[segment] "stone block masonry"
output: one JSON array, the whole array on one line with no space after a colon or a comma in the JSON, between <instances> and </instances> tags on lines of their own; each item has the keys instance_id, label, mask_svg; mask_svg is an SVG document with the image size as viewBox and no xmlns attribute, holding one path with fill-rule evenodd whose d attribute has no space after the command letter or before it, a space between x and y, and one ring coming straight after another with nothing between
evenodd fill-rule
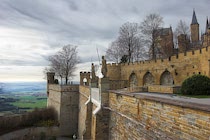
<instances>
[{"instance_id":1,"label":"stone block masonry","mask_svg":"<svg viewBox=\"0 0 210 140\"><path fill-rule=\"evenodd\" d=\"M112 82L113 87L111 86L112 89L128 87L130 87L132 82L132 75L135 75L136 79L135 84L135 86L160 85L173 85L180 86L185 79L195 74L201 74L210 77L210 52L209 47L204 47L204 48L197 50L189 51L184 53L180 53L178 54L165 59L150 60L131 63L113 64L107 64L107 76Z\"/></svg>"},{"instance_id":2,"label":"stone block masonry","mask_svg":"<svg viewBox=\"0 0 210 140\"><path fill-rule=\"evenodd\" d=\"M151 96L144 95L124 94L115 92L111 92L109 96L109 108L110 112L109 135L110 135L109 139L116 140L122 139L145 140L143 139L151 140L155 139L186 140L191 140L189 139L198 140L208 140L210 135L210 108L210 104L204 105L206 104L191 103L187 101L181 100L176 99L172 101L167 101L161 97L151 98Z\"/></svg>"},{"instance_id":3,"label":"stone block masonry","mask_svg":"<svg viewBox=\"0 0 210 140\"><path fill-rule=\"evenodd\" d=\"M80 92L79 99L79 114L78 118L79 116L78 123L78 138L81 139L91 139L91 131L92 115L92 103L90 101L90 88L87 86L81 86L79 87Z\"/></svg>"},{"instance_id":4,"label":"stone block masonry","mask_svg":"<svg viewBox=\"0 0 210 140\"><path fill-rule=\"evenodd\" d=\"M49 87L48 106L48 107L52 107L56 110L59 123L60 123L59 130L60 128L60 135L65 135L72 136L73 134L77 134L78 124L78 109L79 95L78 90L79 92L79 86L77 85L71 85L63 86L52 84L50 84Z\"/></svg>"}]
</instances>

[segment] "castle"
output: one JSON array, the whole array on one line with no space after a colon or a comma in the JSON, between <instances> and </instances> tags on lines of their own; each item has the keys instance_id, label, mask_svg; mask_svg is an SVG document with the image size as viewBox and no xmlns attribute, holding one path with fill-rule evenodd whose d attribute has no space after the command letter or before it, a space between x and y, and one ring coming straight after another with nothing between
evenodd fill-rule
<instances>
[{"instance_id":1,"label":"castle","mask_svg":"<svg viewBox=\"0 0 210 140\"><path fill-rule=\"evenodd\" d=\"M210 30L210 25L207 17L206 26L205 32L201 35L201 39L199 35L200 30L199 27L199 23L198 23L195 11L193 11L192 21L190 26L191 36L189 38L187 34L179 34L177 38L177 41L179 41L174 43L178 43L178 48L175 48L174 45L173 39L174 37L172 29L172 27L168 28L161 28L153 32L155 51L156 56L154 57L157 58L161 59L167 58L171 56L176 54L185 52L187 51L200 49L209 45L210 43L209 37L210 35L209 28Z\"/></svg>"},{"instance_id":2,"label":"castle","mask_svg":"<svg viewBox=\"0 0 210 140\"><path fill-rule=\"evenodd\" d=\"M102 65L101 72L104 76L99 78L95 75L94 63L91 72L80 72L80 85L70 85L62 86L54 83L54 73L47 73L48 86L47 90L48 96L48 106L54 107L57 113L60 124L60 135L77 135L77 139L106 140L110 139L115 140L131 139L146 140L161 139L174 140L183 139L206 140L210 139L210 104L209 100L201 99L182 98L171 94L163 94L165 93L176 93L183 81L187 78L195 74L201 74L210 77L210 26L207 18L206 32L202 36L200 41L199 36L199 25L194 11L191 26L191 41L184 35L178 36L179 46L179 53L174 54L172 44L164 45L166 42L170 42L172 33L170 28L159 30L162 32L157 34L160 38L159 46L169 51L170 56L159 59L130 63L115 64L106 64L106 60L102 56ZM152 94L153 92L162 94ZM160 54L157 58L162 56Z\"/></svg>"}]
</instances>

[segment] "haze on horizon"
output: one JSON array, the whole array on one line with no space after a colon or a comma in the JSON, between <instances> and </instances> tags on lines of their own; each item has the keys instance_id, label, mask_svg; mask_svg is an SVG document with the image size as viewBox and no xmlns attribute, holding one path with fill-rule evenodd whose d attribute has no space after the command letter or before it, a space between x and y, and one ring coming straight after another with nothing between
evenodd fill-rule
<instances>
[{"instance_id":1,"label":"haze on horizon","mask_svg":"<svg viewBox=\"0 0 210 140\"><path fill-rule=\"evenodd\" d=\"M189 1L185 0L180 1L174 0L167 1L161 0L149 0L145 1L133 0L118 0L114 1L110 0L102 1L104 0L90 0L86 1L82 0L52 0L38 0L34 1L24 0L1 0L0 7L0 73L0 82L9 81L43 81L44 76L43 71L44 67L48 65L46 58L54 53L64 45L71 44L78 46L78 50L81 61L76 72L77 76L72 80L78 81L80 71L90 70L91 62L98 63L98 57L95 49L98 48L100 56L105 54L105 51L111 41L115 39L118 33L119 27L126 22L135 22L140 23L147 14L152 13L158 13L163 17L164 23L164 27L172 26L174 30L179 20L184 20L189 26L191 22L193 9L195 9L198 21L200 25L200 30L204 31L207 16L210 17L209 0L204 0L200 1L194 0Z\"/></svg>"}]
</instances>

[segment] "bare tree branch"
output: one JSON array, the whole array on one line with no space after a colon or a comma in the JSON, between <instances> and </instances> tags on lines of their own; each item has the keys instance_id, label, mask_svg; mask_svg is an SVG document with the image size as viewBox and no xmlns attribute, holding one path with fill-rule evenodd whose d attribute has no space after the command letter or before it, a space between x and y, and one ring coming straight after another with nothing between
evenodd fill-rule
<instances>
[{"instance_id":1,"label":"bare tree branch","mask_svg":"<svg viewBox=\"0 0 210 140\"><path fill-rule=\"evenodd\" d=\"M137 23L133 23L127 22L122 25L119 30L119 35L117 39L113 42L111 44L107 50L106 53L107 58L118 63L120 59L124 56L127 56L129 62L137 61L143 58L141 54L143 54L143 52L145 52L141 42L142 42L142 40L140 34L139 26Z\"/></svg>"},{"instance_id":2,"label":"bare tree branch","mask_svg":"<svg viewBox=\"0 0 210 140\"><path fill-rule=\"evenodd\" d=\"M154 13L147 15L143 21L142 23L141 21L140 28L144 38L144 42L145 46L147 46L149 48L150 52L149 53L153 60L154 58L155 60L155 40L156 38L154 36L154 31L160 28L163 24L163 19L159 14Z\"/></svg>"},{"instance_id":3,"label":"bare tree branch","mask_svg":"<svg viewBox=\"0 0 210 140\"><path fill-rule=\"evenodd\" d=\"M182 20L181 19L178 23L174 33L174 42L176 49L178 46L178 36L182 34L186 35L186 36L189 40L190 36L190 28L186 23L186 22Z\"/></svg>"},{"instance_id":4,"label":"bare tree branch","mask_svg":"<svg viewBox=\"0 0 210 140\"><path fill-rule=\"evenodd\" d=\"M76 69L76 64L80 63L79 62L79 58L77 54L77 46L67 45L63 47L61 51L57 52L56 54L49 57L48 59L50 63L50 64L49 68L44 69L51 72L55 72L57 76L58 76L61 78L61 82L64 77L65 79L65 84L67 84L69 79L70 78L74 76L73 73Z\"/></svg>"}]
</instances>

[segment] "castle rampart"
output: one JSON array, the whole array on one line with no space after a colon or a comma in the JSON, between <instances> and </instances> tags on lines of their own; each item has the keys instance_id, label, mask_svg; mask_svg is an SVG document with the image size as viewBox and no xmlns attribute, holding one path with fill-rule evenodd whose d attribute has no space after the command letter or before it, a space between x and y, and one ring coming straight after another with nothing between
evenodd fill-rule
<instances>
[{"instance_id":1,"label":"castle rampart","mask_svg":"<svg viewBox=\"0 0 210 140\"><path fill-rule=\"evenodd\" d=\"M136 94L117 92L110 92L109 97L110 105L109 103L110 117L110 139L114 140L121 139L170 139L174 140L181 139L188 139L205 140L209 139L210 135L210 112L209 108L210 104L198 103L188 100L181 99L180 101L177 97L168 99L161 97L152 96L145 94Z\"/></svg>"},{"instance_id":2,"label":"castle rampart","mask_svg":"<svg viewBox=\"0 0 210 140\"><path fill-rule=\"evenodd\" d=\"M109 79L114 81L117 80L122 80L130 82L130 78L131 74L135 74L137 78L137 86L143 86L146 84L143 78L149 71L154 78L154 84L160 85L164 85L161 81L161 77L164 72L169 72L171 76L172 81L171 85L181 85L184 80L188 77L193 75L194 74L202 74L210 77L209 72L209 66L210 54L209 47L208 47L197 50L194 50L178 54L165 59L160 59L148 61L143 61L131 63L117 64L108 64L107 67L108 70L107 75ZM130 86L128 82L128 85L124 85L124 87L129 86ZM122 86L117 86L120 87Z\"/></svg>"},{"instance_id":3,"label":"castle rampart","mask_svg":"<svg viewBox=\"0 0 210 140\"><path fill-rule=\"evenodd\" d=\"M59 126L60 135L70 135L77 134L78 124L78 112L79 90L79 86L77 85L66 85L66 86L55 84L49 84L49 90L48 103L48 107L53 107L56 111L58 119L60 125Z\"/></svg>"}]
</instances>

